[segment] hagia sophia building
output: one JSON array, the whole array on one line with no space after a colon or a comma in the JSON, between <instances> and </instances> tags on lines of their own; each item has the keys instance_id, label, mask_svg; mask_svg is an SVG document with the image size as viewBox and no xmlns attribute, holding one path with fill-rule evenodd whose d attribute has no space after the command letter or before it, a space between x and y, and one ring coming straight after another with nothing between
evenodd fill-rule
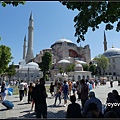
<instances>
[{"instance_id":1,"label":"hagia sophia building","mask_svg":"<svg viewBox=\"0 0 120 120\"><path fill-rule=\"evenodd\" d=\"M28 31L28 46L26 40L26 35L24 39L23 52L23 60L19 62L20 68L23 69L23 67L27 65L30 70L31 65L34 69L34 67L39 70L37 62L38 63L42 62L42 58L43 54L47 51L51 53L52 55L52 67L50 71L51 77L53 77L59 73L59 68L58 70L59 64L58 62L61 60L66 60L70 61L71 64L75 64L76 65L75 67L76 71L82 71L82 74L84 75L80 76L78 74L77 78L79 78L79 79L84 77L85 78L91 77L90 73L83 71L82 64L89 64L91 60L91 52L89 44L83 47L82 46L78 46L70 40L63 38L58 40L53 44L49 47L51 48L41 50L39 54L35 54L37 55L34 57L33 50L34 26L34 22L32 12L30 15ZM110 62L108 69L106 71L106 75L114 75L119 76L120 74L119 72L120 68L119 62L120 60L120 49L118 48L113 48L107 49L107 44L105 32L104 33L104 51L103 55L104 55L109 58L109 62ZM37 75L38 77L42 74L41 73L39 74L37 73L35 78L32 74L33 79L37 78ZM25 73L27 77L28 76L26 72L28 71L26 71L22 78L19 79L24 79L25 77ZM75 75L74 73L73 76ZM33 74L33 72L31 73ZM85 74L83 73L85 72ZM17 74L16 76L18 76Z\"/></svg>"}]
</instances>

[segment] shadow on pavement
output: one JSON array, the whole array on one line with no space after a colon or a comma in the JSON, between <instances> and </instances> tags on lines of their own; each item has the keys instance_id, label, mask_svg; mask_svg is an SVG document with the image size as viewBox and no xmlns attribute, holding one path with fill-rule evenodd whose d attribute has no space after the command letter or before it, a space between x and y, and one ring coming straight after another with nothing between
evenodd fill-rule
<instances>
[{"instance_id":1,"label":"shadow on pavement","mask_svg":"<svg viewBox=\"0 0 120 120\"><path fill-rule=\"evenodd\" d=\"M5 111L10 109L5 109L7 108L3 109L0 109L0 111Z\"/></svg>"},{"instance_id":2,"label":"shadow on pavement","mask_svg":"<svg viewBox=\"0 0 120 120\"><path fill-rule=\"evenodd\" d=\"M50 105L46 107L50 107L55 108L64 107L63 105L59 105L53 106L55 105Z\"/></svg>"},{"instance_id":3,"label":"shadow on pavement","mask_svg":"<svg viewBox=\"0 0 120 120\"><path fill-rule=\"evenodd\" d=\"M13 102L20 102L18 101L10 101Z\"/></svg>"},{"instance_id":4,"label":"shadow on pavement","mask_svg":"<svg viewBox=\"0 0 120 120\"><path fill-rule=\"evenodd\" d=\"M63 110L61 110L56 113L49 111L47 113L47 117L50 118L65 118L66 114L67 113ZM27 118L36 118L35 112L32 112L32 113L29 111L22 111L24 112L28 112L22 116L16 117L11 117L6 119L14 119L17 118L15 119L19 118L17 119L24 118L22 119Z\"/></svg>"}]
</instances>

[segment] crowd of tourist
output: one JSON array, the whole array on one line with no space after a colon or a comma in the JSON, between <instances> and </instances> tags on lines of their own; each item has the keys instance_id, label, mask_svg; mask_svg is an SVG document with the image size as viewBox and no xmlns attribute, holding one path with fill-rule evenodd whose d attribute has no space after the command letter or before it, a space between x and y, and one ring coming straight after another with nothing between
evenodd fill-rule
<instances>
[{"instance_id":1,"label":"crowd of tourist","mask_svg":"<svg viewBox=\"0 0 120 120\"><path fill-rule=\"evenodd\" d=\"M103 109L103 105L100 99L98 99L93 91L90 90L98 87L100 81L86 80L83 79L79 81L69 80L51 82L49 90L51 95L51 99L54 99L53 107L60 106L67 107L66 117L67 118L116 118L120 117L120 96L117 90L114 90L108 93L108 97L106 99L106 103L104 107L104 112ZM35 83L31 82L28 86L22 79L18 86L19 90L19 98L22 103L24 96L27 96L28 98L28 103L31 104L31 110L35 110L36 116L36 118L42 118L40 117L47 118L47 107L46 98L48 97L47 94L45 84L45 82L43 78L39 79L41 80L37 80ZM3 82L1 88L1 92L2 98L4 101L6 93L5 92L6 88L5 86L5 82ZM62 98L64 100L64 104L62 106L61 102ZM72 101L71 102L71 103L67 105L68 100ZM75 100L81 101L80 104L75 102L77 101ZM58 104L57 105L57 100L59 100ZM76 112L73 111L75 110Z\"/></svg>"},{"instance_id":2,"label":"crowd of tourist","mask_svg":"<svg viewBox=\"0 0 120 120\"><path fill-rule=\"evenodd\" d=\"M61 99L63 94L64 104L63 106L67 106L66 105L68 98L71 102L72 103L68 105L67 109L66 118L119 118L120 116L120 96L117 90L114 90L108 93L108 97L106 99L106 104L103 109L103 105L100 99L95 96L95 92L91 91L91 85L93 90L94 89L98 87L99 83L98 79L97 81L85 80L83 79L79 81L70 80L66 81L57 81L55 84L51 83L50 88L51 98L55 98L55 101L53 106L57 106L56 105L57 98L59 98L59 102L58 106L61 105ZM76 103L76 99L81 100L81 104Z\"/></svg>"}]
</instances>

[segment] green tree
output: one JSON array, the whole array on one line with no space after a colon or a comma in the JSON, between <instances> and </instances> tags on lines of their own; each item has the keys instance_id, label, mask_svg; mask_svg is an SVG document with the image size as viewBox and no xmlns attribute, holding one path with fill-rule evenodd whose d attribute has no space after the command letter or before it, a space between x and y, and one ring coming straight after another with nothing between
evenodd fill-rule
<instances>
[{"instance_id":1,"label":"green tree","mask_svg":"<svg viewBox=\"0 0 120 120\"><path fill-rule=\"evenodd\" d=\"M105 71L107 68L109 64L108 58L103 55L99 54L99 55L94 58L94 59L97 63L98 68L102 69L100 70L104 72L102 72L104 77L105 74Z\"/></svg>"},{"instance_id":2,"label":"green tree","mask_svg":"<svg viewBox=\"0 0 120 120\"><path fill-rule=\"evenodd\" d=\"M67 72L75 71L74 70L75 64L71 64L73 65L68 65L65 70Z\"/></svg>"},{"instance_id":3,"label":"green tree","mask_svg":"<svg viewBox=\"0 0 120 120\"><path fill-rule=\"evenodd\" d=\"M6 71L8 67L9 62L11 62L12 58L13 58L11 52L11 48L8 47L4 45L1 45L0 48L0 74L4 74Z\"/></svg>"},{"instance_id":4,"label":"green tree","mask_svg":"<svg viewBox=\"0 0 120 120\"><path fill-rule=\"evenodd\" d=\"M61 75L64 71L63 69L60 65L58 68Z\"/></svg>"},{"instance_id":5,"label":"green tree","mask_svg":"<svg viewBox=\"0 0 120 120\"><path fill-rule=\"evenodd\" d=\"M94 64L90 64L89 67L89 72L90 70L92 75L96 75L96 66Z\"/></svg>"},{"instance_id":6,"label":"green tree","mask_svg":"<svg viewBox=\"0 0 120 120\"><path fill-rule=\"evenodd\" d=\"M38 63L40 68L43 73L44 80L46 80L46 75L52 65L52 54L49 52L45 52L43 56L42 57L42 62L40 63Z\"/></svg>"},{"instance_id":7,"label":"green tree","mask_svg":"<svg viewBox=\"0 0 120 120\"><path fill-rule=\"evenodd\" d=\"M88 29L89 28L91 28L93 32L94 31L97 29L99 29L100 24L103 23L105 24L105 29L108 30L112 30L114 27L113 23L114 25L115 21L117 23L116 30L118 33L120 30L120 2L101 1L97 2L90 1L86 2L71 2L65 1L67 2L60 2L64 5L69 9L74 10L78 10L78 15L74 17L75 26L74 24L75 30L75 35L77 38L77 40L78 44L81 40L84 41L85 39L84 35L87 33Z\"/></svg>"},{"instance_id":8,"label":"green tree","mask_svg":"<svg viewBox=\"0 0 120 120\"><path fill-rule=\"evenodd\" d=\"M82 64L83 68L84 71L88 71L89 69L89 68L88 64Z\"/></svg>"},{"instance_id":9,"label":"green tree","mask_svg":"<svg viewBox=\"0 0 120 120\"><path fill-rule=\"evenodd\" d=\"M10 64L6 71L7 74L9 78L9 83L10 81L11 76L13 76L16 74L15 65L14 67L14 62L12 62L11 66Z\"/></svg>"},{"instance_id":10,"label":"green tree","mask_svg":"<svg viewBox=\"0 0 120 120\"><path fill-rule=\"evenodd\" d=\"M17 6L20 4L24 5L25 3L25 1L0 1L0 4L4 7L6 7L6 5L12 5L16 7Z\"/></svg>"}]
</instances>

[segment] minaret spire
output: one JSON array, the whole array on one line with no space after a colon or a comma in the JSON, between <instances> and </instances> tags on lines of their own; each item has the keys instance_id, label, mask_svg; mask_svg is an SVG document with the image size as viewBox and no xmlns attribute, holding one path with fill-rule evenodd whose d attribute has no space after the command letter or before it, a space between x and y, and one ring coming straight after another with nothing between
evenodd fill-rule
<instances>
[{"instance_id":1,"label":"minaret spire","mask_svg":"<svg viewBox=\"0 0 120 120\"><path fill-rule=\"evenodd\" d=\"M33 17L32 12L31 12L29 20L28 34L28 45L26 59L26 63L30 62L34 57L33 52L33 38L34 26L33 22L34 23L33 21Z\"/></svg>"},{"instance_id":2,"label":"minaret spire","mask_svg":"<svg viewBox=\"0 0 120 120\"><path fill-rule=\"evenodd\" d=\"M24 38L24 39L23 52L23 59L27 58L26 57L26 34Z\"/></svg>"},{"instance_id":3,"label":"minaret spire","mask_svg":"<svg viewBox=\"0 0 120 120\"><path fill-rule=\"evenodd\" d=\"M33 16L32 12L31 12L29 20L33 20Z\"/></svg>"},{"instance_id":4,"label":"minaret spire","mask_svg":"<svg viewBox=\"0 0 120 120\"><path fill-rule=\"evenodd\" d=\"M104 47L104 51L108 50L107 49L107 44L105 31L104 32L104 43L103 41Z\"/></svg>"}]
</instances>

